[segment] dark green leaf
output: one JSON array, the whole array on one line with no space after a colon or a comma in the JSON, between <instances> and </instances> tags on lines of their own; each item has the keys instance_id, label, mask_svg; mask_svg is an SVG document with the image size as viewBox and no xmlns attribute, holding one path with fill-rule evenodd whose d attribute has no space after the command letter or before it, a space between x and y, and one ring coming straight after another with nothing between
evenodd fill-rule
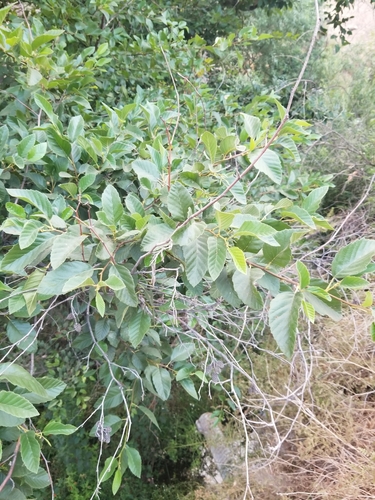
<instances>
[{"instance_id":1,"label":"dark green leaf","mask_svg":"<svg viewBox=\"0 0 375 500\"><path fill-rule=\"evenodd\" d=\"M277 343L281 351L290 359L293 355L298 323L298 318L299 310L301 305L302 297L302 293L284 292L278 295L271 301L269 313L269 319L271 332Z\"/></svg>"}]
</instances>

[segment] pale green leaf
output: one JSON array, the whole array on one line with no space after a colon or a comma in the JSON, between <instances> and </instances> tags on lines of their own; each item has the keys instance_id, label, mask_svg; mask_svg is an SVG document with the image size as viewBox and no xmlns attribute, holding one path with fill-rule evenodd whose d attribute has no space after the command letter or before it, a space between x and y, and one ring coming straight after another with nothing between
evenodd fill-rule
<instances>
[{"instance_id":1,"label":"pale green leaf","mask_svg":"<svg viewBox=\"0 0 375 500\"><path fill-rule=\"evenodd\" d=\"M217 141L215 137L211 132L207 131L205 131L201 136L201 140L205 146L206 151L212 163L216 162L215 161L217 149Z\"/></svg>"},{"instance_id":2,"label":"pale green leaf","mask_svg":"<svg viewBox=\"0 0 375 500\"><path fill-rule=\"evenodd\" d=\"M263 307L263 301L262 297L256 287L254 283L261 279L264 274L261 270L253 268L247 268L247 272L246 275L239 271L235 271L232 278L234 289L239 297L245 305L249 306L252 310L261 310Z\"/></svg>"},{"instance_id":3,"label":"pale green leaf","mask_svg":"<svg viewBox=\"0 0 375 500\"><path fill-rule=\"evenodd\" d=\"M246 275L248 266L247 267L246 258L244 253L240 248L236 247L229 247L228 250L237 269L242 273Z\"/></svg>"},{"instance_id":4,"label":"pale green leaf","mask_svg":"<svg viewBox=\"0 0 375 500\"><path fill-rule=\"evenodd\" d=\"M149 315L143 311L137 311L137 313L133 316L129 322L128 327L129 340L135 349L141 342L143 338L151 326L151 319Z\"/></svg>"},{"instance_id":5,"label":"pale green leaf","mask_svg":"<svg viewBox=\"0 0 375 500\"><path fill-rule=\"evenodd\" d=\"M21 418L13 416L0 410L0 427L16 427L23 424L25 422L25 418Z\"/></svg>"},{"instance_id":6,"label":"pale green leaf","mask_svg":"<svg viewBox=\"0 0 375 500\"><path fill-rule=\"evenodd\" d=\"M112 484L112 494L115 495L116 495L121 485L122 477L122 473L121 469L118 468L115 473Z\"/></svg>"},{"instance_id":7,"label":"pale green leaf","mask_svg":"<svg viewBox=\"0 0 375 500\"><path fill-rule=\"evenodd\" d=\"M96 174L87 174L79 180L78 185L79 191L82 193L95 182L96 178Z\"/></svg>"},{"instance_id":8,"label":"pale green leaf","mask_svg":"<svg viewBox=\"0 0 375 500\"><path fill-rule=\"evenodd\" d=\"M148 160L139 160L132 161L132 167L139 179L145 178L154 182L160 179L160 173L158 168L155 164Z\"/></svg>"},{"instance_id":9,"label":"pale green leaf","mask_svg":"<svg viewBox=\"0 0 375 500\"><path fill-rule=\"evenodd\" d=\"M301 261L297 261L296 264L298 274L299 278L299 283L300 289L306 288L309 285L310 281L310 276L309 272L307 268Z\"/></svg>"},{"instance_id":10,"label":"pale green leaf","mask_svg":"<svg viewBox=\"0 0 375 500\"><path fill-rule=\"evenodd\" d=\"M139 451L129 446L126 446L125 451L127 456L129 469L136 477L140 478L141 476L142 467L142 463Z\"/></svg>"},{"instance_id":11,"label":"pale green leaf","mask_svg":"<svg viewBox=\"0 0 375 500\"><path fill-rule=\"evenodd\" d=\"M23 228L19 237L19 241L18 243L21 250L27 248L33 244L37 237L40 230L43 226L39 221L33 220L27 220Z\"/></svg>"},{"instance_id":12,"label":"pale green leaf","mask_svg":"<svg viewBox=\"0 0 375 500\"><path fill-rule=\"evenodd\" d=\"M316 322L315 321L315 310L312 304L309 303L304 300L302 300L302 308L305 315L308 320L312 323Z\"/></svg>"},{"instance_id":13,"label":"pale green leaf","mask_svg":"<svg viewBox=\"0 0 375 500\"><path fill-rule=\"evenodd\" d=\"M39 413L36 409L28 400L21 396L12 392L0 391L0 410L13 416L21 418L30 418L39 415Z\"/></svg>"},{"instance_id":14,"label":"pale green leaf","mask_svg":"<svg viewBox=\"0 0 375 500\"><path fill-rule=\"evenodd\" d=\"M34 328L30 323L22 321L15 319L8 321L7 328L7 335L10 341L14 344L16 344L19 349L29 353L36 352L37 349L36 332Z\"/></svg>"},{"instance_id":15,"label":"pale green leaf","mask_svg":"<svg viewBox=\"0 0 375 500\"><path fill-rule=\"evenodd\" d=\"M52 206L46 194L38 191L25 189L7 189L8 194L14 198L18 198L29 203L37 208L41 212L49 219L53 216L53 211Z\"/></svg>"},{"instance_id":16,"label":"pale green leaf","mask_svg":"<svg viewBox=\"0 0 375 500\"><path fill-rule=\"evenodd\" d=\"M109 272L109 276L117 276L125 284L125 288L115 291L115 295L119 301L129 306L134 307L138 306L138 300L136 292L133 278L129 270L123 265L118 264L115 266L111 266Z\"/></svg>"},{"instance_id":17,"label":"pale green leaf","mask_svg":"<svg viewBox=\"0 0 375 500\"><path fill-rule=\"evenodd\" d=\"M163 223L161 224L152 225L148 226L148 230L144 238L143 238L141 246L143 251L147 252L151 251L155 249L156 250L158 246L163 244L169 240L174 230L166 224Z\"/></svg>"},{"instance_id":18,"label":"pale green leaf","mask_svg":"<svg viewBox=\"0 0 375 500\"><path fill-rule=\"evenodd\" d=\"M171 389L171 379L169 371L164 368L156 367L155 368L152 373L152 381L156 391L159 397L165 402L169 397Z\"/></svg>"},{"instance_id":19,"label":"pale green leaf","mask_svg":"<svg viewBox=\"0 0 375 500\"><path fill-rule=\"evenodd\" d=\"M275 152L269 149L268 148L255 164L254 167L261 172L268 176L271 180L277 184L280 184L282 179L282 167L279 155ZM251 153L250 157L250 161L253 162L258 156L262 151L259 149Z\"/></svg>"},{"instance_id":20,"label":"pale green leaf","mask_svg":"<svg viewBox=\"0 0 375 500\"><path fill-rule=\"evenodd\" d=\"M278 233L275 229L268 225L256 220L245 221L234 235L236 237L240 236L247 235L253 236L263 241L269 245L274 246L281 246L273 236Z\"/></svg>"},{"instance_id":21,"label":"pale green leaf","mask_svg":"<svg viewBox=\"0 0 375 500\"><path fill-rule=\"evenodd\" d=\"M224 230L230 227L235 216L235 214L233 213L223 212L215 210L215 217L218 223L220 230Z\"/></svg>"},{"instance_id":22,"label":"pale green leaf","mask_svg":"<svg viewBox=\"0 0 375 500\"><path fill-rule=\"evenodd\" d=\"M10 383L16 386L24 388L44 398L49 396L48 395L45 389L29 372L19 365L12 363L0 363L0 380L6 380Z\"/></svg>"},{"instance_id":23,"label":"pale green leaf","mask_svg":"<svg viewBox=\"0 0 375 500\"><path fill-rule=\"evenodd\" d=\"M194 208L193 200L192 199L187 188L178 182L172 184L172 186L168 194L167 203L168 208L174 220L183 221L187 218L189 209L193 210Z\"/></svg>"},{"instance_id":24,"label":"pale green leaf","mask_svg":"<svg viewBox=\"0 0 375 500\"><path fill-rule=\"evenodd\" d=\"M95 302L97 310L101 317L104 317L106 306L104 300L100 294L99 292L96 292L95 298Z\"/></svg>"},{"instance_id":25,"label":"pale green leaf","mask_svg":"<svg viewBox=\"0 0 375 500\"><path fill-rule=\"evenodd\" d=\"M364 239L360 239L339 250L332 263L332 274L337 278L342 278L347 276L351 276L363 273L375 254L375 240Z\"/></svg>"},{"instance_id":26,"label":"pale green leaf","mask_svg":"<svg viewBox=\"0 0 375 500\"><path fill-rule=\"evenodd\" d=\"M107 286L113 290L122 290L124 287L125 289L125 284L119 277L115 275L110 275L105 282L106 286Z\"/></svg>"},{"instance_id":27,"label":"pale green leaf","mask_svg":"<svg viewBox=\"0 0 375 500\"><path fill-rule=\"evenodd\" d=\"M77 236L69 231L55 238L52 246L50 259L52 268L55 270L65 262L72 254L76 248L80 246L87 236Z\"/></svg>"},{"instance_id":28,"label":"pale green leaf","mask_svg":"<svg viewBox=\"0 0 375 500\"><path fill-rule=\"evenodd\" d=\"M37 70L29 67L27 73L27 84L32 87L38 84L43 78L42 74Z\"/></svg>"},{"instance_id":29,"label":"pale green leaf","mask_svg":"<svg viewBox=\"0 0 375 500\"><path fill-rule=\"evenodd\" d=\"M185 260L185 269L187 278L190 284L194 287L198 285L202 280L207 270L208 266L208 257L207 238L204 232L200 237L193 241L188 246L184 246L183 249Z\"/></svg>"},{"instance_id":30,"label":"pale green leaf","mask_svg":"<svg viewBox=\"0 0 375 500\"><path fill-rule=\"evenodd\" d=\"M187 378L180 380L180 384L190 396L192 396L194 399L199 400L199 397L195 388L194 384L192 380L188 378Z\"/></svg>"},{"instance_id":31,"label":"pale green leaf","mask_svg":"<svg viewBox=\"0 0 375 500\"><path fill-rule=\"evenodd\" d=\"M160 429L159 425L155 416L153 412L148 408L143 406L139 406L138 409L142 411L157 428Z\"/></svg>"},{"instance_id":32,"label":"pale green leaf","mask_svg":"<svg viewBox=\"0 0 375 500\"><path fill-rule=\"evenodd\" d=\"M31 134L23 139L18 143L17 148L18 155L22 158L26 159L28 154L31 150L35 143L36 139L35 135Z\"/></svg>"},{"instance_id":33,"label":"pale green leaf","mask_svg":"<svg viewBox=\"0 0 375 500\"><path fill-rule=\"evenodd\" d=\"M62 293L64 294L76 289L81 288L79 287L84 286L85 282L92 276L94 270L93 270L90 265L90 268L74 276L73 276L67 280L66 281L62 288ZM43 280L41 284L42 285L44 280ZM46 283L43 284L46 285Z\"/></svg>"},{"instance_id":34,"label":"pale green leaf","mask_svg":"<svg viewBox=\"0 0 375 500\"><path fill-rule=\"evenodd\" d=\"M63 293L63 288L70 279L83 274L81 283L85 281L88 278L92 276L94 270L89 264L82 262L76 261L62 264L59 268L53 271L47 272L38 287L38 293L45 295L59 295Z\"/></svg>"},{"instance_id":35,"label":"pale green leaf","mask_svg":"<svg viewBox=\"0 0 375 500\"><path fill-rule=\"evenodd\" d=\"M42 432L44 436L45 435L69 435L74 433L77 429L78 428L74 426L69 424L63 424L59 422L55 421L50 421L44 428Z\"/></svg>"},{"instance_id":36,"label":"pale green leaf","mask_svg":"<svg viewBox=\"0 0 375 500\"><path fill-rule=\"evenodd\" d=\"M57 119L58 119L56 114L53 111L52 105L48 101L46 98L41 95L37 93L35 95L34 93L34 98L35 102L40 109L43 110L53 123L56 123Z\"/></svg>"},{"instance_id":37,"label":"pale green leaf","mask_svg":"<svg viewBox=\"0 0 375 500\"><path fill-rule=\"evenodd\" d=\"M21 435L21 444L20 449L21 455L23 462L27 469L34 473L37 473L39 469L40 457L40 451L41 453L40 445L38 441L35 437L35 431L27 431Z\"/></svg>"},{"instance_id":38,"label":"pale green leaf","mask_svg":"<svg viewBox=\"0 0 375 500\"><path fill-rule=\"evenodd\" d=\"M58 133L55 129L50 126L46 130L47 139L48 145L52 151L54 153L58 156L69 158L71 153L71 145L69 141L64 137Z\"/></svg>"},{"instance_id":39,"label":"pale green leaf","mask_svg":"<svg viewBox=\"0 0 375 500\"><path fill-rule=\"evenodd\" d=\"M302 204L302 208L306 210L307 212L311 214L315 213L318 209L322 200L326 194L329 188L329 186L322 186L311 191L307 197L304 200Z\"/></svg>"},{"instance_id":40,"label":"pale green leaf","mask_svg":"<svg viewBox=\"0 0 375 500\"><path fill-rule=\"evenodd\" d=\"M11 4L0 9L0 25L3 24L4 21L11 8L14 6L14 3Z\"/></svg>"},{"instance_id":41,"label":"pale green leaf","mask_svg":"<svg viewBox=\"0 0 375 500\"><path fill-rule=\"evenodd\" d=\"M108 185L105 189L102 195L102 207L105 214L110 223L116 225L119 221L121 217L124 212L124 209L118 192L112 185Z\"/></svg>"},{"instance_id":42,"label":"pale green leaf","mask_svg":"<svg viewBox=\"0 0 375 500\"><path fill-rule=\"evenodd\" d=\"M226 244L224 240L220 237L210 237L207 239L208 253L208 270L212 279L216 280L220 274L225 264L226 258Z\"/></svg>"},{"instance_id":43,"label":"pale green leaf","mask_svg":"<svg viewBox=\"0 0 375 500\"><path fill-rule=\"evenodd\" d=\"M65 32L63 30L53 29L54 30L50 30L43 32L43 34L36 37L34 39L32 42L32 50L36 50L38 48L42 45L47 43L53 40Z\"/></svg>"},{"instance_id":44,"label":"pale green leaf","mask_svg":"<svg viewBox=\"0 0 375 500\"><path fill-rule=\"evenodd\" d=\"M103 469L100 474L99 478L101 482L104 482L111 478L118 466L118 460L113 457L108 457L105 462Z\"/></svg>"},{"instance_id":45,"label":"pale green leaf","mask_svg":"<svg viewBox=\"0 0 375 500\"><path fill-rule=\"evenodd\" d=\"M24 481L30 486L34 489L42 489L47 488L51 484L49 475L47 473L44 469L40 468L39 468L38 472L35 474L24 476Z\"/></svg>"},{"instance_id":46,"label":"pale green leaf","mask_svg":"<svg viewBox=\"0 0 375 500\"><path fill-rule=\"evenodd\" d=\"M44 377L37 379L39 383L43 386L47 393L46 397L39 396L34 393L23 393L22 396L27 399L30 403L34 404L38 404L50 401L54 399L66 388L66 384L59 380L48 377Z\"/></svg>"},{"instance_id":47,"label":"pale green leaf","mask_svg":"<svg viewBox=\"0 0 375 500\"><path fill-rule=\"evenodd\" d=\"M33 163L37 162L42 159L45 155L47 150L47 143L41 143L32 147L27 156L27 163Z\"/></svg>"},{"instance_id":48,"label":"pale green leaf","mask_svg":"<svg viewBox=\"0 0 375 500\"><path fill-rule=\"evenodd\" d=\"M171 356L171 362L174 362L183 361L187 359L192 355L196 348L194 343L183 343L173 348Z\"/></svg>"},{"instance_id":49,"label":"pale green leaf","mask_svg":"<svg viewBox=\"0 0 375 500\"><path fill-rule=\"evenodd\" d=\"M366 280L362 278L350 276L346 276L340 283L341 288L356 289L368 288L371 284Z\"/></svg>"},{"instance_id":50,"label":"pale green leaf","mask_svg":"<svg viewBox=\"0 0 375 500\"><path fill-rule=\"evenodd\" d=\"M227 275L226 268L224 268L220 275L214 283L214 285L211 289L211 294L216 287L217 293L215 294L215 298L219 296L223 297L232 307L237 308L242 304L238 297L233 287L232 281Z\"/></svg>"},{"instance_id":51,"label":"pale green leaf","mask_svg":"<svg viewBox=\"0 0 375 500\"><path fill-rule=\"evenodd\" d=\"M78 115L71 118L68 128L68 137L71 142L74 142L81 135L83 135L84 129L84 121L82 117L83 116Z\"/></svg>"},{"instance_id":52,"label":"pale green leaf","mask_svg":"<svg viewBox=\"0 0 375 500\"><path fill-rule=\"evenodd\" d=\"M269 313L269 321L271 332L276 341L278 346L283 353L290 359L293 355L297 329L298 323L298 318L299 310L301 305L302 297L301 293L283 292L278 295L271 301Z\"/></svg>"},{"instance_id":53,"label":"pale green leaf","mask_svg":"<svg viewBox=\"0 0 375 500\"><path fill-rule=\"evenodd\" d=\"M337 300L331 298L331 301L328 302L321 298L307 291L303 292L305 300L313 306L317 313L321 315L325 315L329 317L334 321L338 321L342 318L341 309L341 303Z\"/></svg>"},{"instance_id":54,"label":"pale green leaf","mask_svg":"<svg viewBox=\"0 0 375 500\"><path fill-rule=\"evenodd\" d=\"M247 133L249 137L255 140L257 139L260 133L261 127L261 122L259 118L254 116L243 113L242 113L244 121L244 126Z\"/></svg>"}]
</instances>

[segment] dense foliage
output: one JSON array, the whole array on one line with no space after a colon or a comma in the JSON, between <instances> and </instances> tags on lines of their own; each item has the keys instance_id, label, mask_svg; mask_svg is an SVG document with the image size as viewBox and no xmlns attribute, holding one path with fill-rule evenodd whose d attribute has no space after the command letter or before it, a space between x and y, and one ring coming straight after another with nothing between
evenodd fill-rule
<instances>
[{"instance_id":1,"label":"dense foliage","mask_svg":"<svg viewBox=\"0 0 375 500\"><path fill-rule=\"evenodd\" d=\"M333 229L318 210L328 189L330 176L300 174L300 148L316 140L308 122L289 115L290 110L273 94L241 95L243 106L217 82L225 63L233 73L249 47L274 35L259 35L253 27L244 26L236 35L227 34L210 45L198 34L187 40L186 22L143 1L127 2L120 9L116 2L40 2L26 6L8 6L0 10L0 46L4 71L1 87L0 108L3 124L0 128L0 210L2 237L0 294L1 324L7 336L2 341L0 408L0 437L3 443L0 498L20 500L34 496L33 490L51 485L50 472L44 454L50 435L89 435L98 439L98 464L91 499L101 492L101 484L111 479L112 494L117 494L127 470L141 478L142 464L137 433L145 421L159 428L157 401L167 406L174 392L199 401L209 383L221 386L232 406L239 404L241 395L236 383L236 371L251 382L251 357L258 347L260 333L269 327L280 351L291 359L300 322L313 322L316 313L340 319L342 305L372 309L369 296L360 307L351 303L342 291L369 287L363 275L374 270L375 241L361 239L338 251L326 280L316 279L303 262L300 246L311 232ZM80 409L72 425L64 390L67 384ZM56 344L62 350L44 364ZM74 367L66 380L64 363ZM69 383L73 378L82 382L73 387Z\"/></svg>"}]
</instances>

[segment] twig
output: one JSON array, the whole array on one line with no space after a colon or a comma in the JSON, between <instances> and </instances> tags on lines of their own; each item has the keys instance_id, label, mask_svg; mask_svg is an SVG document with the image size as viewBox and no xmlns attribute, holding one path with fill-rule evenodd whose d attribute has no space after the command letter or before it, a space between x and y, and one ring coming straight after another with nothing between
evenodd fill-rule
<instances>
[{"instance_id":1,"label":"twig","mask_svg":"<svg viewBox=\"0 0 375 500\"><path fill-rule=\"evenodd\" d=\"M0 493L4 488L11 477L15 466L18 453L20 448L20 444L21 436L17 440L16 444L12 461L10 468L5 478L1 484L0 487Z\"/></svg>"}]
</instances>

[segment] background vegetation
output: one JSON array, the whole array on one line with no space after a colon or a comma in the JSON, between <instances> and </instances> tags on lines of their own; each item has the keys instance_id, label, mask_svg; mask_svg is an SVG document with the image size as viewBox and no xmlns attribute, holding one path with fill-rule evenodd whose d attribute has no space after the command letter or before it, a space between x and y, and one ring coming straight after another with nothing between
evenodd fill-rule
<instances>
[{"instance_id":1,"label":"background vegetation","mask_svg":"<svg viewBox=\"0 0 375 500\"><path fill-rule=\"evenodd\" d=\"M1 349L0 374L0 436L1 442L0 499L51 498L90 499L99 496L126 499L252 498L320 498L373 498L372 409L373 366L372 283L374 244L372 231L373 113L374 76L371 58L361 58L354 51L335 54L335 45L323 34L313 37L316 15L314 2L196 2L94 1L86 2L44 0L5 6L0 11L0 112L3 124L0 128L0 212L3 241L0 268ZM212 411L234 439L241 432L246 454L255 434L261 445L245 475L215 491L200 487L201 439L194 422L205 411ZM354 2L340 2L321 7L329 23L340 26L339 36L346 36L343 7ZM307 71L299 75L312 39L315 43Z\"/></svg>"}]
</instances>

